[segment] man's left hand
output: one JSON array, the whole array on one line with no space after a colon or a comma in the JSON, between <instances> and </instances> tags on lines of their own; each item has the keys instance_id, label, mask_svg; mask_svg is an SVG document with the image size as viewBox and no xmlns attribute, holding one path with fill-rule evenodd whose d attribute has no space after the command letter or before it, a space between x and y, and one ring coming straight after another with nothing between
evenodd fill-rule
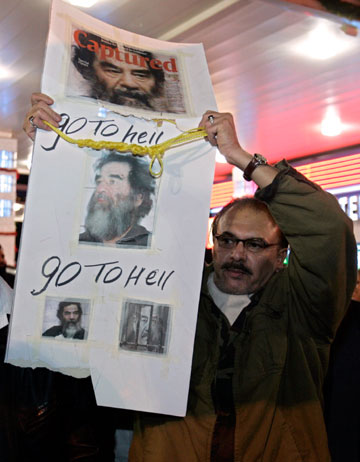
<instances>
[{"instance_id":1,"label":"man's left hand","mask_svg":"<svg viewBox=\"0 0 360 462\"><path fill-rule=\"evenodd\" d=\"M201 120L199 126L204 127L208 134L208 140L212 146L216 146L225 157L228 163L235 165L241 168L248 163L251 158L250 154L243 149L239 143L236 132L233 116L229 113L220 113L213 111L206 111Z\"/></svg>"}]
</instances>

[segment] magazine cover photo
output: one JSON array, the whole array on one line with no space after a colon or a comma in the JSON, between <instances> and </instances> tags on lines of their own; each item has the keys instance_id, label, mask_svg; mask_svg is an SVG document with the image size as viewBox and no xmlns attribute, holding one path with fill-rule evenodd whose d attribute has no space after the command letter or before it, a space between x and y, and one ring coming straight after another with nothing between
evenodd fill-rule
<instances>
[{"instance_id":1,"label":"magazine cover photo","mask_svg":"<svg viewBox=\"0 0 360 462\"><path fill-rule=\"evenodd\" d=\"M116 43L86 30L74 27L72 32L71 55L67 85L67 96L84 97L125 107L145 111L178 114L186 114L183 82L181 77L180 60L178 56L165 52L141 49L124 43Z\"/></svg>"}]
</instances>

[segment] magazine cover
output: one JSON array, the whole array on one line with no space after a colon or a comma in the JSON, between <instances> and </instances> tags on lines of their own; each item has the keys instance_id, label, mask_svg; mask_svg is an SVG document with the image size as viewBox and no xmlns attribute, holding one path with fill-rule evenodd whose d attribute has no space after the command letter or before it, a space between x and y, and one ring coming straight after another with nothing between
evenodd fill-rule
<instances>
[{"instance_id":1,"label":"magazine cover","mask_svg":"<svg viewBox=\"0 0 360 462\"><path fill-rule=\"evenodd\" d=\"M135 115L147 118L162 116L176 118L200 117L205 111L216 107L204 51L202 44L188 44L165 42L135 34L104 23L58 0L53 2L42 86L44 92L51 95L58 101L65 98L81 103L95 103L124 115Z\"/></svg>"},{"instance_id":2,"label":"magazine cover","mask_svg":"<svg viewBox=\"0 0 360 462\"><path fill-rule=\"evenodd\" d=\"M41 89L55 100L54 110L62 115L59 132L37 130L19 257L14 304L6 361L22 367L43 367L79 378L91 375L98 405L184 416L186 408L215 160L215 152L203 138L177 146L168 141L197 127L203 111L216 108L202 46L160 42L117 29L101 22L58 0L52 4L51 20ZM160 155L158 146L168 146Z\"/></svg>"},{"instance_id":3,"label":"magazine cover","mask_svg":"<svg viewBox=\"0 0 360 462\"><path fill-rule=\"evenodd\" d=\"M119 43L110 41L105 38L82 29L74 27L72 32L71 57L66 89L66 96L72 96L80 98L90 98L123 107L127 111L135 110L152 111L177 115L190 115L191 111L183 73L181 55L175 51L141 49L125 43Z\"/></svg>"}]
</instances>

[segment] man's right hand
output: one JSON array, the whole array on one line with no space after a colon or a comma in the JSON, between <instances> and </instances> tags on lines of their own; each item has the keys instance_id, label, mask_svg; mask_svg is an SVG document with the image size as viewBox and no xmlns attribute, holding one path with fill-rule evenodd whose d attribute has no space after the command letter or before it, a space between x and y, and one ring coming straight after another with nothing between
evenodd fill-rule
<instances>
[{"instance_id":1,"label":"man's right hand","mask_svg":"<svg viewBox=\"0 0 360 462\"><path fill-rule=\"evenodd\" d=\"M58 127L61 120L61 116L49 107L55 102L52 98L44 94L40 93L33 93L31 97L31 102L32 106L26 115L23 126L25 132L33 141L35 137L36 128L40 128L46 130L52 130L48 126L43 123L44 120L50 123L56 127ZM30 118L33 122L31 124Z\"/></svg>"}]
</instances>

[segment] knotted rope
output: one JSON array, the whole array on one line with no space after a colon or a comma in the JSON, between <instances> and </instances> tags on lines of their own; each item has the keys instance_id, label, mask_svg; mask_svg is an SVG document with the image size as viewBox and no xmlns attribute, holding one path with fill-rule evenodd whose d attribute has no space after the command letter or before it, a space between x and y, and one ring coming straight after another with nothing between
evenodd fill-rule
<instances>
[{"instance_id":1,"label":"knotted rope","mask_svg":"<svg viewBox=\"0 0 360 462\"><path fill-rule=\"evenodd\" d=\"M152 176L156 178L160 177L163 172L163 156L167 150L173 147L202 139L208 135L205 129L200 127L188 130L178 136L158 144L151 146L142 146L135 144L130 144L122 142L102 141L95 141L91 139L74 139L68 136L49 122L45 121L43 122L47 125L63 139L71 144L75 144L80 147L88 147L97 150L105 149L109 150L113 150L121 152L130 152L134 155L141 156L149 156L151 160L149 167L149 171ZM161 169L156 173L153 168L156 160L157 160Z\"/></svg>"}]
</instances>

